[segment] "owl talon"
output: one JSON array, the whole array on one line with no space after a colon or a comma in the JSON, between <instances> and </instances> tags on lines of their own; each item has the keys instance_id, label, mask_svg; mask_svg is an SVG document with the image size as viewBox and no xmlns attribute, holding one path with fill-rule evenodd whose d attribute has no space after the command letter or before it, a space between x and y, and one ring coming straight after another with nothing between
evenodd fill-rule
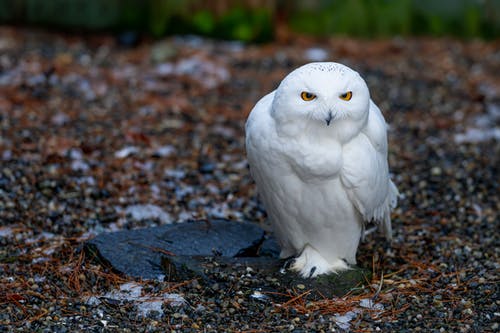
<instances>
[{"instance_id":1,"label":"owl talon","mask_svg":"<svg viewBox=\"0 0 500 333\"><path fill-rule=\"evenodd\" d=\"M341 259L337 259L332 262L329 262L316 251L312 246L306 245L301 253L298 257L294 259L290 269L298 272L301 277L306 278L313 278L321 274L336 273L343 270L349 269L348 265L345 261Z\"/></svg>"},{"instance_id":2,"label":"owl talon","mask_svg":"<svg viewBox=\"0 0 500 333\"><path fill-rule=\"evenodd\" d=\"M314 272L318 269L317 268L316 266L313 266L310 271L308 279L309 278L310 278L314 276Z\"/></svg>"},{"instance_id":3,"label":"owl talon","mask_svg":"<svg viewBox=\"0 0 500 333\"><path fill-rule=\"evenodd\" d=\"M296 258L294 257L289 257L291 258L287 258L284 263L282 269L286 269L285 270L289 269L292 265Z\"/></svg>"}]
</instances>

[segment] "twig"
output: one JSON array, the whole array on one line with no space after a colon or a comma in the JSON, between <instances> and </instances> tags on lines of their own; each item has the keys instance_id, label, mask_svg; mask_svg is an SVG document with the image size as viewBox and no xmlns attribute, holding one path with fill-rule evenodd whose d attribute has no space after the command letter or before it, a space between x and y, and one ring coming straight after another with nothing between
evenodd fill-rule
<instances>
[{"instance_id":1,"label":"twig","mask_svg":"<svg viewBox=\"0 0 500 333\"><path fill-rule=\"evenodd\" d=\"M378 297L382 289L383 284L384 280L384 275L382 270L381 273L380 283L377 290L376 291L372 298L372 302L376 302L375 301Z\"/></svg>"}]
</instances>

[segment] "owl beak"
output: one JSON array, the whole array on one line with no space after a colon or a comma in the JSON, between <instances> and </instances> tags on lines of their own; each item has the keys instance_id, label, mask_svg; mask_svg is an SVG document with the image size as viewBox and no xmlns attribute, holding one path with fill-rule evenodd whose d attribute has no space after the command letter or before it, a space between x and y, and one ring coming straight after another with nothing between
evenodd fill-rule
<instances>
[{"instance_id":1,"label":"owl beak","mask_svg":"<svg viewBox=\"0 0 500 333\"><path fill-rule=\"evenodd\" d=\"M328 116L325 120L328 127L329 126L333 118L331 110L328 114Z\"/></svg>"}]
</instances>

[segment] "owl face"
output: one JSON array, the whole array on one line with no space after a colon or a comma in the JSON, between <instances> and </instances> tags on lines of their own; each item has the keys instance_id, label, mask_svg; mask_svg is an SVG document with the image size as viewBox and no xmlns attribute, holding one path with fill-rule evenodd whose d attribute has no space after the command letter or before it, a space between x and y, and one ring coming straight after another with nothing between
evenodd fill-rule
<instances>
[{"instance_id":1,"label":"owl face","mask_svg":"<svg viewBox=\"0 0 500 333\"><path fill-rule=\"evenodd\" d=\"M356 127L364 125L367 119L370 99L368 88L365 82L358 73L341 64L329 62L330 63L313 63L302 66L289 74L278 87L273 105L273 115L278 122L286 126L296 123L300 130L309 129L315 132L319 127L334 132L339 132L341 127Z\"/></svg>"}]
</instances>

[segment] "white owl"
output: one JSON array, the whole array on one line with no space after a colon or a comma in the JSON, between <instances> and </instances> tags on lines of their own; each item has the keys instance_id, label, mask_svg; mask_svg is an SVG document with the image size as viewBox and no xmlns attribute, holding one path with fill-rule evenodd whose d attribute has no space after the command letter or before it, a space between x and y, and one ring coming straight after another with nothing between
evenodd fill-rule
<instances>
[{"instance_id":1,"label":"white owl","mask_svg":"<svg viewBox=\"0 0 500 333\"><path fill-rule=\"evenodd\" d=\"M246 149L251 172L281 248L280 257L285 258L297 256L290 267L304 277L313 277L321 274L341 271L356 263L357 248L366 223L372 221L378 223L387 238L391 238L391 210L396 206L398 190L389 177L387 154L387 125L379 109L371 100L367 85L357 72L342 64L331 62L307 64L293 71L284 79L276 90L265 96L255 105L248 118L246 125Z\"/></svg>"}]
</instances>

